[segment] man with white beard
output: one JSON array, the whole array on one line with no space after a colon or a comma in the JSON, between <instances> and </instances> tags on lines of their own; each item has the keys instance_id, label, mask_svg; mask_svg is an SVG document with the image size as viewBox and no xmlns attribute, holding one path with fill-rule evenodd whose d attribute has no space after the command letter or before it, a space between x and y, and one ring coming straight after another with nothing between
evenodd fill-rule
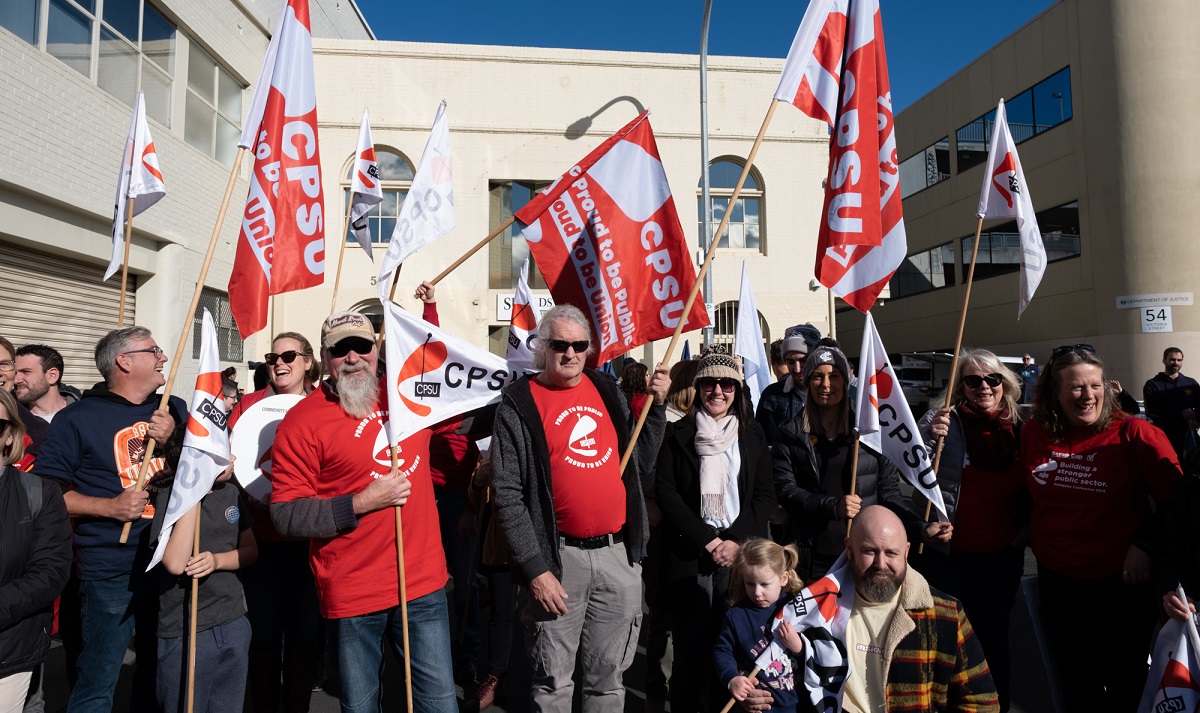
<instances>
[{"instance_id":1,"label":"man with white beard","mask_svg":"<svg viewBox=\"0 0 1200 713\"><path fill-rule=\"evenodd\" d=\"M377 374L378 356L373 328L362 314L338 311L326 320L321 331L321 354L328 380L293 407L279 425L273 448L271 518L280 535L311 539L310 562L317 581L321 613L328 621L330 643L341 682L339 697L343 713L374 713L382 708L383 641L390 642L398 658L404 656L400 608L394 508L401 506L414 711L456 712L446 597L442 591L448 579L429 467L429 430L423 430L400 443L399 473L393 477L385 425L388 413Z\"/></svg>"}]
</instances>

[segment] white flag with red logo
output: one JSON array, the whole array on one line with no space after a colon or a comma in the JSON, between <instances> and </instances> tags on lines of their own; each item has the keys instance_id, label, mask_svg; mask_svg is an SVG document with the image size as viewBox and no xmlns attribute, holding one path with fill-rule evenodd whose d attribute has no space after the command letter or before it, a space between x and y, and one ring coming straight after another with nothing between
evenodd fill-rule
<instances>
[{"instance_id":1,"label":"white flag with red logo","mask_svg":"<svg viewBox=\"0 0 1200 713\"><path fill-rule=\"evenodd\" d=\"M510 317L510 327L507 344L506 359L510 367L516 370L534 370L532 348L540 317L528 284L529 262L528 257L522 265L518 284L514 294Z\"/></svg>"},{"instance_id":2,"label":"white flag with red logo","mask_svg":"<svg viewBox=\"0 0 1200 713\"><path fill-rule=\"evenodd\" d=\"M182 451L173 477L172 488L164 520L155 551L147 571L161 561L174 524L193 507L211 490L216 479L231 463L229 439L223 400L222 387L223 380L219 357L217 336L211 314L204 308L201 331L202 337L198 375L189 413Z\"/></svg>"},{"instance_id":3,"label":"white flag with red logo","mask_svg":"<svg viewBox=\"0 0 1200 713\"><path fill-rule=\"evenodd\" d=\"M112 255L103 279L107 280L121 268L124 256L124 234L126 221L148 209L164 197L166 191L155 148L147 125L143 93L139 91L125 145L118 182L112 231L113 247ZM134 200L132 213L126 216L127 203L130 198Z\"/></svg>"},{"instance_id":4,"label":"white flag with red logo","mask_svg":"<svg viewBox=\"0 0 1200 713\"><path fill-rule=\"evenodd\" d=\"M800 633L803 641L804 670L793 674L798 687L801 679L811 701L818 711L840 711L845 682L852 671L846 645L846 631L855 595L853 576L847 556L843 552L827 574L784 603L773 619L771 637L756 659L756 665L760 670L772 672L775 676L786 675L791 664L791 656L778 641L775 633L779 626L791 626ZM828 706L831 701L837 704L835 709Z\"/></svg>"},{"instance_id":5,"label":"white flag with red logo","mask_svg":"<svg viewBox=\"0 0 1200 713\"><path fill-rule=\"evenodd\" d=\"M871 314L866 312L857 373L859 377L856 408L861 442L889 459L898 469L902 477L927 499L942 516L946 518L946 509L932 462L934 455L927 450L905 396L899 379L891 364Z\"/></svg>"},{"instance_id":6,"label":"white flag with red logo","mask_svg":"<svg viewBox=\"0 0 1200 713\"><path fill-rule=\"evenodd\" d=\"M860 311L867 312L905 257L907 246L903 221L892 105L878 0L813 0L808 6L786 60L774 98L792 104L811 117L825 122L833 129L824 205L819 233L815 273L820 282Z\"/></svg>"},{"instance_id":7,"label":"white flag with red logo","mask_svg":"<svg viewBox=\"0 0 1200 713\"><path fill-rule=\"evenodd\" d=\"M500 400L502 387L522 374L511 370L505 360L467 342L405 311L390 301L384 301L387 397L389 413L388 427L389 443L393 446L425 427Z\"/></svg>"},{"instance_id":8,"label":"white flag with red logo","mask_svg":"<svg viewBox=\"0 0 1200 713\"><path fill-rule=\"evenodd\" d=\"M745 374L745 382L753 397L753 405L757 405L764 390L776 380L766 353L756 304L750 282L747 263L743 260L740 293L736 326L734 354L742 358Z\"/></svg>"},{"instance_id":9,"label":"white flag with red logo","mask_svg":"<svg viewBox=\"0 0 1200 713\"><path fill-rule=\"evenodd\" d=\"M1169 713L1200 710L1200 640L1194 615L1190 615L1184 622L1169 618L1158 634L1151 658L1151 664L1139 708L1139 713ZM1184 590L1178 585L1176 593L1184 603L1188 601Z\"/></svg>"},{"instance_id":10,"label":"white flag with red logo","mask_svg":"<svg viewBox=\"0 0 1200 713\"><path fill-rule=\"evenodd\" d=\"M268 296L320 285L323 279L325 256L324 204L318 141L316 104L308 0L288 0L270 43L238 146L252 151L254 162L234 263L228 288L231 309L243 340L266 326Z\"/></svg>"},{"instance_id":11,"label":"white flag with red logo","mask_svg":"<svg viewBox=\"0 0 1200 713\"><path fill-rule=\"evenodd\" d=\"M404 200L384 258L381 262L376 284L381 301L387 302L395 270L409 255L453 230L455 224L450 137L446 115L446 103L443 99L437 110L432 129L410 188Z\"/></svg>"},{"instance_id":12,"label":"white flag with red logo","mask_svg":"<svg viewBox=\"0 0 1200 713\"><path fill-rule=\"evenodd\" d=\"M367 214L383 200L382 187L367 112L365 107L359 135L351 189L350 225L356 240L369 257L373 260L370 229L368 223Z\"/></svg>"},{"instance_id":13,"label":"white flag with red logo","mask_svg":"<svg viewBox=\"0 0 1200 713\"><path fill-rule=\"evenodd\" d=\"M1002 99L997 108L990 143L988 159L985 167L977 217L982 218L1016 218L1021 247L1020 269L1019 318L1029 304L1045 272L1047 258L1040 230L1019 157L1007 123L1005 106Z\"/></svg>"},{"instance_id":14,"label":"white flag with red logo","mask_svg":"<svg viewBox=\"0 0 1200 713\"><path fill-rule=\"evenodd\" d=\"M682 315L686 299L695 282L695 270L687 241L682 230L646 111L604 142L517 213L520 228L557 304L573 304L590 317L595 350L588 362L592 367L649 341L671 336ZM686 330L699 329L710 323L701 297L694 302L686 321Z\"/></svg>"}]
</instances>

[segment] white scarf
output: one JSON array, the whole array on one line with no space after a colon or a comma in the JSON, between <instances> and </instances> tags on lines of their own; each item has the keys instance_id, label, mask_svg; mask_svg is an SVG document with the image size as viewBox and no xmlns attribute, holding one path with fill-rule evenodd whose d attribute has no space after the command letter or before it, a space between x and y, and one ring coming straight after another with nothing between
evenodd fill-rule
<instances>
[{"instance_id":1,"label":"white scarf","mask_svg":"<svg viewBox=\"0 0 1200 713\"><path fill-rule=\"evenodd\" d=\"M739 424L738 418L731 414L719 421L712 418L702 407L697 411L695 420L697 431L695 439L695 448L700 460L701 518L722 520L726 517L725 490L728 479L727 462L724 453L737 443Z\"/></svg>"}]
</instances>

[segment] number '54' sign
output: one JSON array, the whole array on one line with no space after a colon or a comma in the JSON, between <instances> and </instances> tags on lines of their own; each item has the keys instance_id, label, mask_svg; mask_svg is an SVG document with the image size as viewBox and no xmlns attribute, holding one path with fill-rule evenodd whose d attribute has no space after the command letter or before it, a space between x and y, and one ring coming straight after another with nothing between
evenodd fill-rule
<instances>
[{"instance_id":1,"label":"number '54' sign","mask_svg":"<svg viewBox=\"0 0 1200 713\"><path fill-rule=\"evenodd\" d=\"M1158 307L1148 307L1140 309L1141 319L1141 333L1169 333L1173 331L1172 320L1172 312L1170 306L1160 306Z\"/></svg>"}]
</instances>

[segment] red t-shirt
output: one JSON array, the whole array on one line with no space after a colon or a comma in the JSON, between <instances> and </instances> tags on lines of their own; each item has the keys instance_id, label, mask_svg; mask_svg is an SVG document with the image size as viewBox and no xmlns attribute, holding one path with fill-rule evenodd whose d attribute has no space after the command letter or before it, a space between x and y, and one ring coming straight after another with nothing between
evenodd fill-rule
<instances>
[{"instance_id":1,"label":"red t-shirt","mask_svg":"<svg viewBox=\"0 0 1200 713\"><path fill-rule=\"evenodd\" d=\"M373 478L385 477L390 471L390 454L384 425L388 414L385 401L369 418L357 419L346 414L324 385L292 408L278 427L274 447L272 502L281 503L304 498L328 498L363 491ZM392 507L361 516L357 527L332 538L311 540L310 561L319 589L321 614L328 618L340 618L376 612L399 605L395 518ZM411 495L402 510L402 528L408 601L442 589L448 579L429 467L429 430L423 430L400 443L400 470L412 483Z\"/></svg>"},{"instance_id":2,"label":"red t-shirt","mask_svg":"<svg viewBox=\"0 0 1200 713\"><path fill-rule=\"evenodd\" d=\"M1012 466L1006 470L999 471L979 469L967 463L963 470L951 546L953 550L967 552L993 552L1011 544L1018 534L1015 515L1017 499L1024 486L1026 471L1015 458Z\"/></svg>"},{"instance_id":3,"label":"red t-shirt","mask_svg":"<svg viewBox=\"0 0 1200 713\"><path fill-rule=\"evenodd\" d=\"M549 448L552 492L558 527L561 534L574 537L591 537L618 532L626 521L626 494L619 467L621 454L615 428L599 393L589 379L583 378L576 386L568 388L552 388L535 379L530 381L531 391L541 417Z\"/></svg>"},{"instance_id":4,"label":"red t-shirt","mask_svg":"<svg viewBox=\"0 0 1200 713\"><path fill-rule=\"evenodd\" d=\"M1022 431L1022 461L1028 472L1027 484L1033 503L1031 521L1034 553L1040 562L1056 572L1083 579L1096 579L1120 573L1129 544L1151 516L1148 495L1152 495L1160 511L1170 500L1182 475L1175 451L1161 430L1143 419L1115 418L1108 428L1098 434L1082 429L1069 429L1063 440L1052 444L1049 433L1036 422L1030 422ZM1033 469L1055 460L1056 465L1033 473Z\"/></svg>"}]
</instances>

